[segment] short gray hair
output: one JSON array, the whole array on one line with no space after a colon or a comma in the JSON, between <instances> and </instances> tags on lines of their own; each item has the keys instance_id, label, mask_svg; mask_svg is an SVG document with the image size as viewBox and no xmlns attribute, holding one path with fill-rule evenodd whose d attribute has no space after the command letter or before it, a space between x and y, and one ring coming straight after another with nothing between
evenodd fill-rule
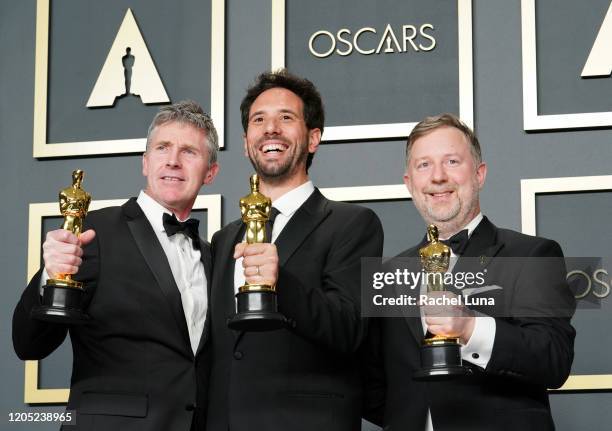
<instances>
[{"instance_id":1,"label":"short gray hair","mask_svg":"<svg viewBox=\"0 0 612 431\"><path fill-rule=\"evenodd\" d=\"M162 107L153 119L148 129L147 136L147 151L151 135L156 127L171 122L177 122L189 124L193 126L197 129L202 130L206 133L206 140L209 156L209 166L217 161L217 156L219 149L218 136L215 127L211 118L202 108L199 104L191 100L185 100L174 104Z\"/></svg>"},{"instance_id":2,"label":"short gray hair","mask_svg":"<svg viewBox=\"0 0 612 431\"><path fill-rule=\"evenodd\" d=\"M406 164L408 164L411 149L415 141L439 128L448 127L454 128L460 131L465 137L470 146L471 155L478 166L482 161L482 154L480 144L473 131L455 115L449 113L445 113L435 116L427 117L416 125L408 137L406 147Z\"/></svg>"}]
</instances>

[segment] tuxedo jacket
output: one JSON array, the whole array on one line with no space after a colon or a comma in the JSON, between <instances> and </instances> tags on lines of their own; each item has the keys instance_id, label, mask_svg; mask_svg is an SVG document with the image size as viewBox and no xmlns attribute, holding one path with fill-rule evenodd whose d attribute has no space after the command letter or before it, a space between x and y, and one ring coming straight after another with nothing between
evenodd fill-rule
<instances>
[{"instance_id":1,"label":"tuxedo jacket","mask_svg":"<svg viewBox=\"0 0 612 431\"><path fill-rule=\"evenodd\" d=\"M360 314L360 258L381 255L383 240L382 226L373 211L359 206L328 200L316 189L303 205L298 209L275 241L279 255L279 275L276 288L279 311L291 322L286 328L265 332L239 332L228 329L227 321L235 315L234 268L233 250L236 244L243 241L245 228L240 220L231 223L213 236L212 247L214 265L211 298L211 333L214 356L212 364L207 431L278 430L355 430L360 428L362 385L356 354L365 333L366 325Z\"/></svg>"},{"instance_id":2,"label":"tuxedo jacket","mask_svg":"<svg viewBox=\"0 0 612 431\"><path fill-rule=\"evenodd\" d=\"M420 382L412 379L414 371L420 368L420 347L424 337L421 319L417 317L391 318L373 320L368 341L370 350L378 353L369 359L368 401L368 418L384 425L386 430L424 430L428 408L431 412L434 431L485 430L554 430L546 388L559 388L568 377L573 359L573 345L575 333L569 321L576 305L566 281L561 249L556 242L496 227L485 217L474 231L462 256L480 258L463 260L464 263L478 261L488 271L487 281L503 287L490 296L496 300L498 316L510 316L509 310L518 310L519 315L532 317L495 317L496 330L491 357L485 370L464 360L469 370L468 376L433 382ZM423 243L400 254L399 257L416 257ZM548 309L540 314L523 313L531 307L537 307L538 301ZM504 259L494 260L498 258L517 257L528 258L515 265ZM460 257L453 271L466 270Z\"/></svg>"},{"instance_id":3,"label":"tuxedo jacket","mask_svg":"<svg viewBox=\"0 0 612 431\"><path fill-rule=\"evenodd\" d=\"M73 351L73 365L69 399L67 409L76 411L76 427L65 426L65 430L158 430L189 431L192 426L204 422L207 383L209 364L206 328L195 357L191 347L180 294L164 252L151 226L135 199L130 199L125 205L89 212L85 222L85 229L94 228L97 237L84 248L83 262L75 278L85 283L84 308L91 318L86 324L69 326L37 321L30 317L31 310L40 303L40 271L31 280L15 309L13 320L13 343L17 355L24 360L42 359L55 350L69 333ZM201 248L206 277L210 280L210 247L202 241Z\"/></svg>"}]
</instances>

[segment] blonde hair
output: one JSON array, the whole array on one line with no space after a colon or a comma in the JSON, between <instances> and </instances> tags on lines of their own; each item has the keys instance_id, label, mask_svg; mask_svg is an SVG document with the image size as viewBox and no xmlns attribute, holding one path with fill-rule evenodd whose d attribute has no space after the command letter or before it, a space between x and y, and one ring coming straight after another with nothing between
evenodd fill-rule
<instances>
[{"instance_id":1,"label":"blonde hair","mask_svg":"<svg viewBox=\"0 0 612 431\"><path fill-rule=\"evenodd\" d=\"M409 161L411 148L416 140L440 128L447 127L451 127L457 129L463 134L470 145L470 151L477 166L482 162L482 154L480 144L473 131L455 115L449 113L445 113L435 116L427 117L416 125L411 132L407 139L406 150L406 164Z\"/></svg>"}]
</instances>

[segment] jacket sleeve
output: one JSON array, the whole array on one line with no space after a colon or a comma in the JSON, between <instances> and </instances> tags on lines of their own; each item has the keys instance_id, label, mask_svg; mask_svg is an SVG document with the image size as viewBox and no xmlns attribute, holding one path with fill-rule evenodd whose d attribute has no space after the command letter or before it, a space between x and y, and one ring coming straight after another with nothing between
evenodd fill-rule
<instances>
[{"instance_id":1,"label":"jacket sleeve","mask_svg":"<svg viewBox=\"0 0 612 431\"><path fill-rule=\"evenodd\" d=\"M369 318L368 333L360 349L359 354L360 364L363 381L363 398L362 417L367 420L379 426L383 425L385 403L386 385L386 377L383 362L381 340L382 322L382 318Z\"/></svg>"},{"instance_id":2,"label":"jacket sleeve","mask_svg":"<svg viewBox=\"0 0 612 431\"><path fill-rule=\"evenodd\" d=\"M336 351L347 353L356 352L363 339L367 324L361 316L361 268L361 257L381 257L384 235L380 221L373 211L366 209L352 212L333 233L332 244L325 256L315 256L323 259L323 270L318 280L310 279L306 282L297 271L280 267L277 288L279 309L290 321L296 333ZM302 265L306 266L310 263L305 260Z\"/></svg>"},{"instance_id":3,"label":"jacket sleeve","mask_svg":"<svg viewBox=\"0 0 612 431\"><path fill-rule=\"evenodd\" d=\"M40 287L40 282L42 270L39 270L29 283L22 295L14 311L12 327L13 346L18 357L23 360L34 360L41 359L47 356L57 348L63 341L67 334L67 326L59 324L54 324L36 320L30 317L31 311L37 306L41 304Z\"/></svg>"},{"instance_id":4,"label":"jacket sleeve","mask_svg":"<svg viewBox=\"0 0 612 431\"><path fill-rule=\"evenodd\" d=\"M68 330L68 326L63 324L40 321L32 318L31 313L34 308L41 304L40 288L42 269L40 269L29 283L16 306L13 314L12 329L13 346L18 357L23 360L34 360L43 359L54 351L65 340ZM99 261L98 256L98 237L84 248L83 260L82 264L74 278L84 282L85 290L83 297L83 305L85 309L95 290L97 278Z\"/></svg>"},{"instance_id":5,"label":"jacket sleeve","mask_svg":"<svg viewBox=\"0 0 612 431\"><path fill-rule=\"evenodd\" d=\"M496 318L496 332L491 359L485 372L519 379L551 388L558 388L563 384L569 375L573 360L575 331L569 321L575 309L575 301L566 281L566 271L560 246L555 242L543 239L532 250L517 279L512 306L519 316L512 318Z\"/></svg>"}]
</instances>

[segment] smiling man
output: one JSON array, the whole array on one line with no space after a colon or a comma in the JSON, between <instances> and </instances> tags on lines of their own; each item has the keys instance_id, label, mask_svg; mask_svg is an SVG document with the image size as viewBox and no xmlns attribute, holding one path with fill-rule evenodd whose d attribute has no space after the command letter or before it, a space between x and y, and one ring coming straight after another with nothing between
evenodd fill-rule
<instances>
[{"instance_id":1,"label":"smiling man","mask_svg":"<svg viewBox=\"0 0 612 431\"><path fill-rule=\"evenodd\" d=\"M58 347L69 332L74 356L68 409L76 412L76 425L63 427L72 430L180 430L202 429L209 365L209 343L205 326L207 318L211 268L210 247L197 234L197 221L188 219L200 187L213 181L219 168L216 162L218 149L217 133L210 118L197 103L187 101L161 108L149 128L146 151L142 159L142 172L146 179L146 189L123 205L90 212L85 221L85 230L79 238L62 229L49 232L43 245L44 267L31 280L15 310L13 321L13 344L20 359L42 359ZM73 273L86 287L83 306L91 318L86 324L69 326L32 320L30 311L40 303L40 288L48 277Z\"/></svg>"},{"instance_id":2,"label":"smiling man","mask_svg":"<svg viewBox=\"0 0 612 431\"><path fill-rule=\"evenodd\" d=\"M207 431L276 430L340 430L353 431L360 428L362 385L356 355L366 329L360 313L360 257L381 256L383 237L382 227L376 215L370 209L326 199L309 179L308 169L320 142L323 130L324 112L320 95L310 81L282 71L260 75L243 100L241 106L245 153L260 178L260 192L271 198L273 210L272 244L252 244L246 247L244 223L240 220L232 222L213 237L214 274L211 301L214 358L211 376ZM237 332L229 330L226 323L236 312L234 295L246 278L249 283L276 284L279 311L290 320L286 328L268 332Z\"/></svg>"},{"instance_id":3,"label":"smiling man","mask_svg":"<svg viewBox=\"0 0 612 431\"><path fill-rule=\"evenodd\" d=\"M495 281L495 298L509 310L539 310L528 315L499 311L499 315L487 315L460 305L423 307L420 317L376 319L370 340L374 352L369 395L370 416L389 430L449 431L468 430L554 430L546 389L560 387L568 377L573 359L574 328L569 324L575 301L566 282L561 248L556 242L496 227L480 212L479 193L485 182L488 167L482 160L480 144L473 131L452 114L427 118L416 125L408 138L404 179L416 207L427 225L436 224L441 239L449 241L453 256L459 257L455 267L470 268L470 260L460 257L476 257L479 264L488 263L486 279ZM433 334L460 338L462 358L467 369L467 376L424 382L413 380L413 373L421 368L420 347L427 331ZM427 241L425 237L421 243L401 253L401 257L416 257ZM507 266L503 258L523 258L519 272Z\"/></svg>"}]
</instances>

